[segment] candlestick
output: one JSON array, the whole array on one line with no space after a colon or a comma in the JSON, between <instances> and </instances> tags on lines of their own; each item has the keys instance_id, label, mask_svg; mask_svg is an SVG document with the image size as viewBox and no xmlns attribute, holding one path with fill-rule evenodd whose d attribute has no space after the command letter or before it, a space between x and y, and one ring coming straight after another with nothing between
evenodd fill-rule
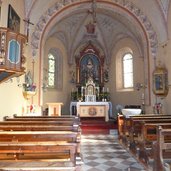
<instances>
[{"instance_id":1,"label":"candlestick","mask_svg":"<svg viewBox=\"0 0 171 171\"><path fill-rule=\"evenodd\" d=\"M104 93L105 88L103 86L102 92Z\"/></svg>"}]
</instances>

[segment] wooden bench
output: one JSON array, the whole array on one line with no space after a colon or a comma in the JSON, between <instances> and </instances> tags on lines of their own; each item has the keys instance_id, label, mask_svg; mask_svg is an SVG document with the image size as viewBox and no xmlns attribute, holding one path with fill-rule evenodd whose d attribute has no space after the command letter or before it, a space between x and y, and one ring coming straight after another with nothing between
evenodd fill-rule
<instances>
[{"instance_id":1,"label":"wooden bench","mask_svg":"<svg viewBox=\"0 0 171 171\"><path fill-rule=\"evenodd\" d=\"M22 122L29 121L72 121L76 123L79 123L80 125L80 121L79 118L64 118L60 117L56 118L47 118L49 117L45 118L34 118L36 117L32 118L16 118L4 117L4 121L24 121Z\"/></svg>"},{"instance_id":2,"label":"wooden bench","mask_svg":"<svg viewBox=\"0 0 171 171\"><path fill-rule=\"evenodd\" d=\"M156 121L156 123L160 120L162 120L162 122L166 122L170 120L171 120L171 115L163 115L157 116L153 115L145 116L147 115L143 115L139 116L132 116L128 118L124 118L123 120L123 124L122 128L119 129L123 132L119 133L120 137L120 141L127 147L129 146L129 143L133 137L137 137L138 135L141 131L141 125L139 123L142 121L147 122L151 122L155 123Z\"/></svg>"},{"instance_id":3,"label":"wooden bench","mask_svg":"<svg viewBox=\"0 0 171 171\"><path fill-rule=\"evenodd\" d=\"M161 123L163 122L155 123L142 123L142 128L141 133L138 139L137 140L137 146L139 149L139 154L138 156L140 161L142 162L148 167L149 162L149 158L153 159L152 145L157 139L157 128L159 125L162 126L163 129L171 129L171 122L169 121L166 123ZM171 141L171 136L170 139Z\"/></svg>"},{"instance_id":4,"label":"wooden bench","mask_svg":"<svg viewBox=\"0 0 171 171\"><path fill-rule=\"evenodd\" d=\"M76 170L77 140L77 133L73 132L61 131L33 131L35 132L29 131L0 131L0 170L15 170L19 169L34 170L40 170L40 168L46 166L48 170L49 165L54 166L56 170L60 170L68 168L68 170ZM31 165L29 166L27 162L35 162L36 166L31 167ZM26 162L27 168L26 166L22 164ZM39 160L42 164L42 167L39 163Z\"/></svg>"},{"instance_id":5,"label":"wooden bench","mask_svg":"<svg viewBox=\"0 0 171 171\"><path fill-rule=\"evenodd\" d=\"M4 122L0 122L0 141L2 144L2 149L6 148L4 144L8 144L13 149L18 150L16 156L12 151L13 155L9 155L9 153L5 155L5 159L11 160L12 161L17 159L18 162L17 166L23 167L21 168L24 169L22 160L27 160L27 163L34 163L37 167L33 169L36 169L43 169L37 160L39 160L42 164L42 166L46 165L49 166L54 165L56 170L60 170L60 168L63 170L75 170L79 168L78 163L83 162L81 161L80 148L81 134L80 125L80 121L78 117L72 117L68 116L62 117L51 116L41 117L17 117L12 118L6 117ZM56 157L59 158L61 157L62 154L62 162L55 163L51 158L55 157L56 162ZM36 148L39 148L43 151L38 153L34 152ZM26 149L24 154L19 152L19 149ZM49 151L49 149L53 149L57 151L56 154ZM49 160L45 163L42 163L42 159L45 160ZM15 169L12 170L18 169L14 165L10 165ZM5 151L2 154L2 158L4 158ZM77 166L72 164L76 162ZM70 148L73 143L74 147ZM32 169L27 167L26 170ZM67 161L63 161L64 157ZM16 147L17 143L19 145ZM74 156L74 161L72 160ZM2 164L0 161L0 166ZM48 152L46 152L48 148ZM29 152L26 150L30 150ZM19 156L20 160L18 160ZM10 168L6 168L7 170ZM50 170L53 168L49 168ZM59 148L56 147L59 146ZM33 153L30 152L33 151Z\"/></svg>"},{"instance_id":6,"label":"wooden bench","mask_svg":"<svg viewBox=\"0 0 171 171\"><path fill-rule=\"evenodd\" d=\"M132 126L131 127L131 122L132 118L133 118L137 119L142 120L146 118L171 118L171 115L164 115L148 114L143 114L135 116L125 117L124 115L120 114L118 114L118 129L119 139L121 140L123 136L123 135L127 134Z\"/></svg>"},{"instance_id":7,"label":"wooden bench","mask_svg":"<svg viewBox=\"0 0 171 171\"><path fill-rule=\"evenodd\" d=\"M13 117L16 118L80 118L77 116L67 115L55 116L41 115L42 116L34 115L29 116L31 115L26 116L26 115L21 116L21 115L14 114Z\"/></svg>"},{"instance_id":8,"label":"wooden bench","mask_svg":"<svg viewBox=\"0 0 171 171\"><path fill-rule=\"evenodd\" d=\"M0 125L0 130L7 131L67 131L80 132L81 135L81 129L79 125L65 126L61 125L61 126L56 125L50 126L52 125L28 125L24 124L26 125L22 124L24 125L12 124L14 125Z\"/></svg>"},{"instance_id":9,"label":"wooden bench","mask_svg":"<svg viewBox=\"0 0 171 171\"><path fill-rule=\"evenodd\" d=\"M155 141L156 140L155 129L156 129L155 126L160 124L162 125L166 125L163 127L167 127L170 128L171 120L171 115L160 115L155 116L153 115L145 116L147 115L142 115L140 116L130 117L125 127L121 128L124 129L122 133L121 139L124 146L129 148L130 152L140 160L146 167L148 166L149 158L150 156L151 158L151 147L154 140ZM150 151L146 151L148 147L150 150ZM153 127L153 131L151 130Z\"/></svg>"},{"instance_id":10,"label":"wooden bench","mask_svg":"<svg viewBox=\"0 0 171 171\"><path fill-rule=\"evenodd\" d=\"M17 125L15 124L22 125L50 125L54 126L52 125L56 126L54 125L63 126L68 126L79 125L80 123L80 122L73 120L65 121L59 120L53 121L49 121L43 120L45 121L38 121L30 120L28 121L2 121L1 120L0 125Z\"/></svg>"},{"instance_id":11,"label":"wooden bench","mask_svg":"<svg viewBox=\"0 0 171 171\"><path fill-rule=\"evenodd\" d=\"M171 129L166 129L162 127L164 126L158 126L157 131L157 141L153 144L153 148L154 160L153 171L170 171L171 169L171 167L170 162L168 165L167 161L164 160L167 159L171 160L171 139L170 141L171 135Z\"/></svg>"},{"instance_id":12,"label":"wooden bench","mask_svg":"<svg viewBox=\"0 0 171 171\"><path fill-rule=\"evenodd\" d=\"M32 121L30 120L39 121L59 121L57 120L61 121L59 120L64 121L71 121L80 122L80 118L76 116L20 116L14 115L14 117L13 118L6 116L4 117L4 121Z\"/></svg>"}]
</instances>

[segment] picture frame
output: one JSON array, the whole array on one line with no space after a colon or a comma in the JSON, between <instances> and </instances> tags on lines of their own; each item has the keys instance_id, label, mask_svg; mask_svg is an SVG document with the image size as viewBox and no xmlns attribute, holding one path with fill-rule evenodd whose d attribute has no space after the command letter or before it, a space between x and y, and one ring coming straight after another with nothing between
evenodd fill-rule
<instances>
[{"instance_id":1,"label":"picture frame","mask_svg":"<svg viewBox=\"0 0 171 171\"><path fill-rule=\"evenodd\" d=\"M153 91L155 95L160 96L166 96L168 93L168 73L166 69L167 68L161 67L156 67L156 68L153 73Z\"/></svg>"},{"instance_id":2,"label":"picture frame","mask_svg":"<svg viewBox=\"0 0 171 171\"><path fill-rule=\"evenodd\" d=\"M15 32L20 32L20 17L19 16L10 4L9 3L8 14L8 26L7 27L11 30Z\"/></svg>"}]
</instances>

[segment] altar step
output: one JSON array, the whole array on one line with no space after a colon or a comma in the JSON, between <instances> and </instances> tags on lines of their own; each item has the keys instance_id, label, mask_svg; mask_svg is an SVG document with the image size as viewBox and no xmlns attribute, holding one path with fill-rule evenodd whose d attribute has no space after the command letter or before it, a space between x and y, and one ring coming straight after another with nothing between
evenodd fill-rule
<instances>
[{"instance_id":1,"label":"altar step","mask_svg":"<svg viewBox=\"0 0 171 171\"><path fill-rule=\"evenodd\" d=\"M81 124L82 134L109 134L115 130L117 129L117 122L113 120L109 120L108 122L105 122L104 118L81 118Z\"/></svg>"}]
</instances>

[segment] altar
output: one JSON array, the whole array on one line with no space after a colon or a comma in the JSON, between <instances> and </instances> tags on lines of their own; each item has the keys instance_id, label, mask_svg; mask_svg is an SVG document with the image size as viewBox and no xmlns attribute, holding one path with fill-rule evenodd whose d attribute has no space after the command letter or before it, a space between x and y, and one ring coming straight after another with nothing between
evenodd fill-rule
<instances>
[{"instance_id":1,"label":"altar","mask_svg":"<svg viewBox=\"0 0 171 171\"><path fill-rule=\"evenodd\" d=\"M71 102L70 105L70 115L79 115L81 117L104 117L106 122L107 121L108 121L111 116L112 118L112 103L110 102Z\"/></svg>"},{"instance_id":2,"label":"altar","mask_svg":"<svg viewBox=\"0 0 171 171\"><path fill-rule=\"evenodd\" d=\"M76 91L74 91L75 88L72 89L71 96L70 111L70 115L77 115L81 117L104 117L106 122L107 121L111 118L112 118L112 104L110 101L110 97L109 88L104 86L107 81L108 83L108 73L104 71L104 56L100 54L94 48L91 43L88 46L83 49L83 52L80 52L81 56L76 57L76 69L77 67L76 74Z\"/></svg>"}]
</instances>

